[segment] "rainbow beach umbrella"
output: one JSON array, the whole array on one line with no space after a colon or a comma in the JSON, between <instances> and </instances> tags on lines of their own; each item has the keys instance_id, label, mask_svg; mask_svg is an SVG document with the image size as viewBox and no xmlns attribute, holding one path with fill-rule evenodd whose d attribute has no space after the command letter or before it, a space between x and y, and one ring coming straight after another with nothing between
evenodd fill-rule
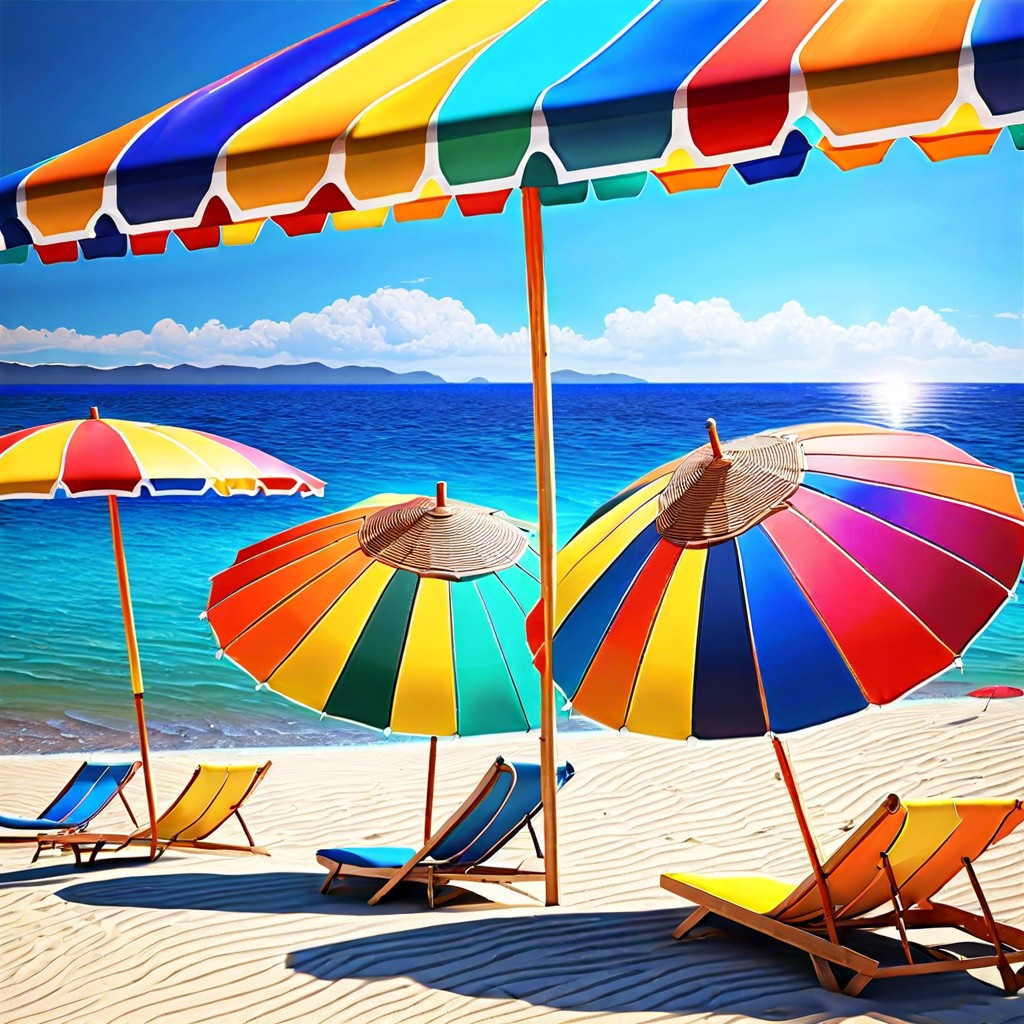
<instances>
[{"instance_id":1,"label":"rainbow beach umbrella","mask_svg":"<svg viewBox=\"0 0 1024 1024\"><path fill-rule=\"evenodd\" d=\"M153 841L151 856L156 855L156 809L143 704L144 688L118 509L118 497L216 494L221 495L294 494L322 496L325 483L256 448L202 431L115 419L101 419L95 406L88 419L72 420L26 428L0 437L0 500L107 497L132 688L134 694L141 755Z\"/></svg>"},{"instance_id":2,"label":"rainbow beach umbrella","mask_svg":"<svg viewBox=\"0 0 1024 1024\"><path fill-rule=\"evenodd\" d=\"M441 483L435 497L386 495L285 531L240 551L233 565L214 576L206 614L223 653L268 689L321 714L383 731L431 737L424 835L429 839L437 737L526 732L541 724L538 676L525 641L525 615L539 598L538 557L522 528L499 511L448 499Z\"/></svg>"},{"instance_id":3,"label":"rainbow beach umbrella","mask_svg":"<svg viewBox=\"0 0 1024 1024\"><path fill-rule=\"evenodd\" d=\"M909 139L930 160L988 153L1002 131L1024 148L1024 30L1017 0L630 0L587 4L572 0L393 0L204 86L83 145L0 179L0 262L24 263L31 249L46 264L163 253L170 243L191 250L250 244L266 229L296 235L379 226L390 216L397 222L500 213L515 189L521 192L533 382L541 586L548 642L554 622L555 558L554 470L541 208L635 197L649 185L676 194L719 186L728 174L751 186L800 174L809 159L826 160L844 171L880 163L896 140ZM541 749L548 904L559 902L553 680L543 678Z\"/></svg>"},{"instance_id":4,"label":"rainbow beach umbrella","mask_svg":"<svg viewBox=\"0 0 1024 1024\"><path fill-rule=\"evenodd\" d=\"M710 443L642 477L598 509L559 553L557 610L553 645L545 646L539 606L528 617L528 636L539 661L551 661L555 678L578 712L609 727L663 737L720 739L771 734L815 870L820 866L779 735L892 702L954 664L1012 594L1024 563L1024 513L1011 474L992 468L935 436L850 423L820 423L780 428L722 444L710 419Z\"/></svg>"}]
</instances>

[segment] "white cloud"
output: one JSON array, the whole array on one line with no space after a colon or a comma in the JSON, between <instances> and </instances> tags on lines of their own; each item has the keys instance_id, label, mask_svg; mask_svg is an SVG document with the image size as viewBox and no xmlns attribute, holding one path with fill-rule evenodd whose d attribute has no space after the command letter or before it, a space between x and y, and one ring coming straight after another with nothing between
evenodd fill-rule
<instances>
[{"instance_id":1,"label":"white cloud","mask_svg":"<svg viewBox=\"0 0 1024 1024\"><path fill-rule=\"evenodd\" d=\"M929 307L895 309L884 321L844 326L822 316L812 316L794 300L758 318L748 320L723 297L689 303L662 294L645 310L616 309L605 317L602 332L590 338L569 327L551 327L553 365L594 372L624 371L653 380L723 381L871 380L894 377L909 380L1019 380L1024 378L1024 350L966 338ZM301 313L290 321L258 320L246 327L230 327L214 319L193 329L164 318L150 330L93 336L70 329L0 328L0 357L30 361L56 358L93 363L240 363L256 365L316 360L336 365L347 363L381 364L395 370L430 369L456 381L480 374L499 380L527 379L529 369L527 329L501 334L481 321L458 299L433 297L419 289L382 288L369 295L340 299L319 312Z\"/></svg>"},{"instance_id":2,"label":"white cloud","mask_svg":"<svg viewBox=\"0 0 1024 1024\"><path fill-rule=\"evenodd\" d=\"M1015 320L1024 318L1024 315L1018 313L1008 312L1003 312L995 314L995 318L1008 319L1013 319Z\"/></svg>"},{"instance_id":3,"label":"white cloud","mask_svg":"<svg viewBox=\"0 0 1024 1024\"><path fill-rule=\"evenodd\" d=\"M958 312L958 309L951 307L940 307L937 312L944 313L953 313Z\"/></svg>"}]
</instances>

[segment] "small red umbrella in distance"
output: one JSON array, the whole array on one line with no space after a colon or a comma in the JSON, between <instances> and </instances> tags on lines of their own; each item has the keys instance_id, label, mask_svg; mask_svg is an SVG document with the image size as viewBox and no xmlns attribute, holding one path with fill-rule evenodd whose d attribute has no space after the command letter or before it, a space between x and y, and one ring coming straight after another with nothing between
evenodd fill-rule
<instances>
[{"instance_id":1,"label":"small red umbrella in distance","mask_svg":"<svg viewBox=\"0 0 1024 1024\"><path fill-rule=\"evenodd\" d=\"M968 696L981 699L987 699L983 712L987 709L989 702L993 699L999 699L1019 697L1024 696L1024 690L1014 687L1002 685L979 688L970 692Z\"/></svg>"}]
</instances>

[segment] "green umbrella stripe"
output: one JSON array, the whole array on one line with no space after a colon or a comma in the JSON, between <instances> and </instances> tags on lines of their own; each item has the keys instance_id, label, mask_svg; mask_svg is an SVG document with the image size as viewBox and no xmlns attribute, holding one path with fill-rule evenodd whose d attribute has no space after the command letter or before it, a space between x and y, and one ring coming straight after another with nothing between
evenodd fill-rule
<instances>
[{"instance_id":1,"label":"green umbrella stripe","mask_svg":"<svg viewBox=\"0 0 1024 1024\"><path fill-rule=\"evenodd\" d=\"M325 704L324 711L328 715L360 722L382 730L389 727L392 705L419 580L414 573L404 570L396 570L367 619L355 646Z\"/></svg>"},{"instance_id":2,"label":"green umbrella stripe","mask_svg":"<svg viewBox=\"0 0 1024 1024\"><path fill-rule=\"evenodd\" d=\"M477 580L456 582L451 585L451 599L459 734L465 736L509 731L510 723L521 722L525 725L522 708L480 591Z\"/></svg>"},{"instance_id":3,"label":"green umbrella stripe","mask_svg":"<svg viewBox=\"0 0 1024 1024\"><path fill-rule=\"evenodd\" d=\"M540 727L540 704L539 675L533 664L525 633L524 613L514 595L500 578L494 575L478 580L481 597L492 624L526 728L530 729Z\"/></svg>"}]
</instances>

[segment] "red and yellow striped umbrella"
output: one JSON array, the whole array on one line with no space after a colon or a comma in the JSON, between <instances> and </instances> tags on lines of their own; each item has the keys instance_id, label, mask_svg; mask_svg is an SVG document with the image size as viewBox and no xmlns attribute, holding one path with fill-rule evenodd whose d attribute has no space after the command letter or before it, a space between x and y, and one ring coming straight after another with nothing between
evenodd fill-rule
<instances>
[{"instance_id":1,"label":"red and yellow striped umbrella","mask_svg":"<svg viewBox=\"0 0 1024 1024\"><path fill-rule=\"evenodd\" d=\"M115 419L102 420L94 407L88 419L70 420L26 428L0 437L0 500L107 496L135 704L151 826L156 824L155 800L143 706L144 689L117 503L117 497L217 494L221 495L294 494L322 496L325 483L258 449L202 431ZM156 828L152 828L151 857L156 855Z\"/></svg>"},{"instance_id":2,"label":"red and yellow striped umbrella","mask_svg":"<svg viewBox=\"0 0 1024 1024\"><path fill-rule=\"evenodd\" d=\"M255 448L203 431L95 416L26 428L0 437L0 499L105 496L136 497L146 492L152 495L197 495L212 491L220 495L290 494L323 495L323 482Z\"/></svg>"}]
</instances>

